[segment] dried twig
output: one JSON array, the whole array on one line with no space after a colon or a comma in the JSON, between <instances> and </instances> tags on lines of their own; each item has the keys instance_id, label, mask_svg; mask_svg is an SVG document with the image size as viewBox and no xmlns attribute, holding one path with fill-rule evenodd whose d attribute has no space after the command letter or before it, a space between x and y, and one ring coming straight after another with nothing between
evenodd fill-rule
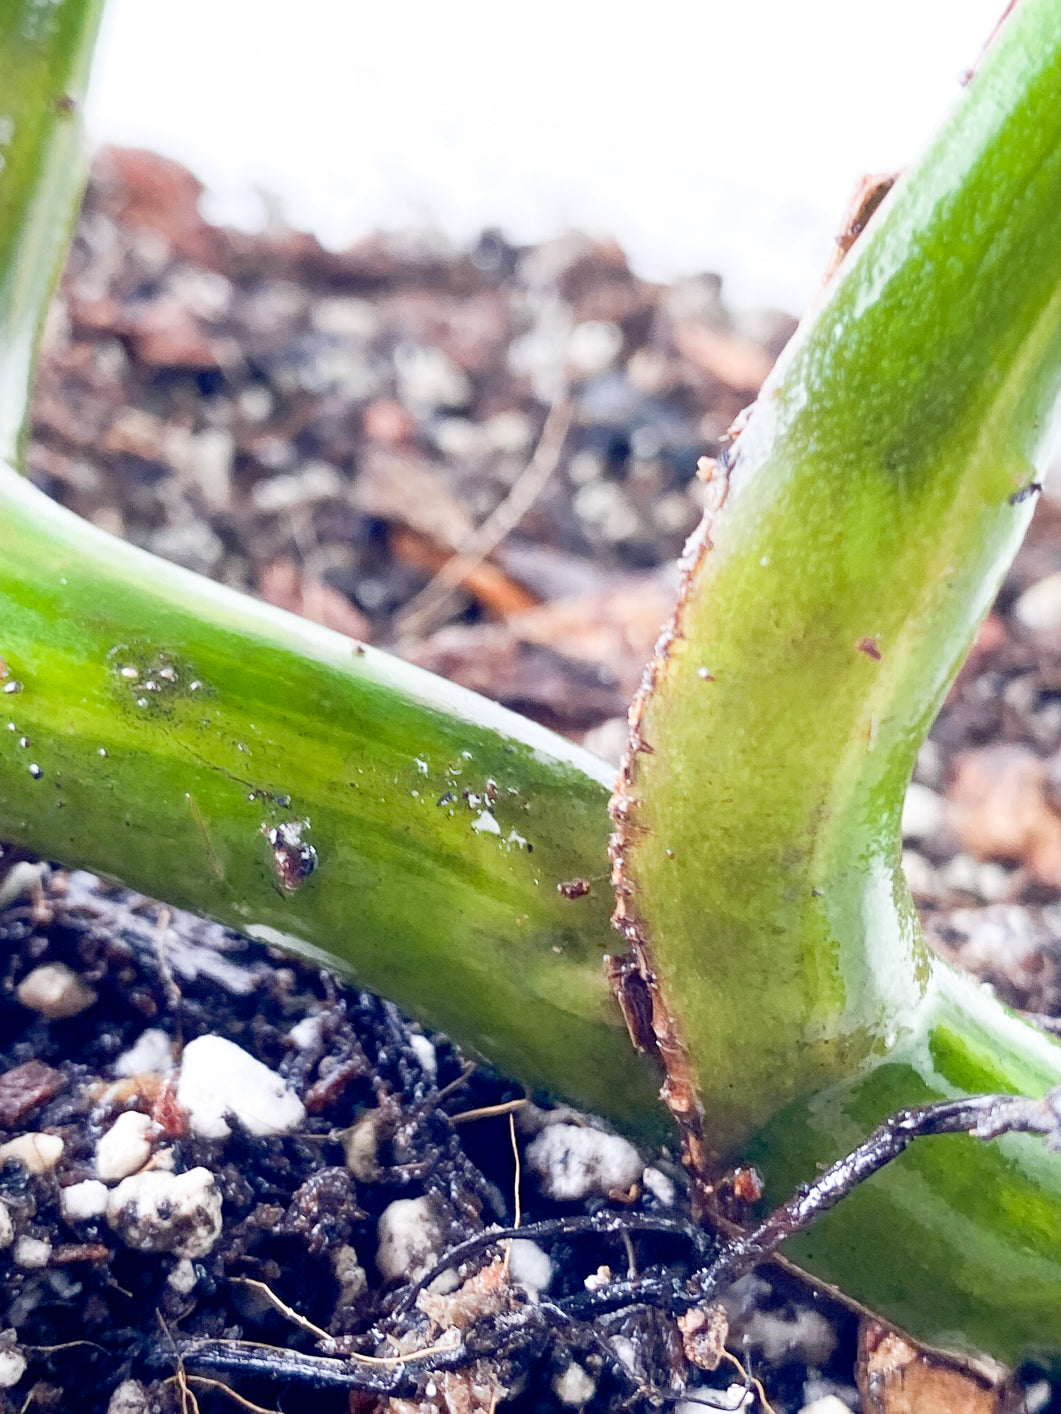
<instances>
[{"instance_id":1,"label":"dried twig","mask_svg":"<svg viewBox=\"0 0 1061 1414\"><path fill-rule=\"evenodd\" d=\"M568 395L555 402L549 412L533 456L504 499L418 594L405 607L395 621L399 637L418 637L430 632L440 621L455 592L519 522L538 498L558 465L572 420L574 405Z\"/></svg>"}]
</instances>

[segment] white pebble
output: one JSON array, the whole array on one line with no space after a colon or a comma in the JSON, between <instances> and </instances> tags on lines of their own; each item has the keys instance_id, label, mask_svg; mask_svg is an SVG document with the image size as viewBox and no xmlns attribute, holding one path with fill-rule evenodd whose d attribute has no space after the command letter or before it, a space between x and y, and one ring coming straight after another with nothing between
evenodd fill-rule
<instances>
[{"instance_id":1,"label":"white pebble","mask_svg":"<svg viewBox=\"0 0 1061 1414\"><path fill-rule=\"evenodd\" d=\"M529 1292L535 1295L548 1289L553 1277L553 1263L545 1251L536 1243L528 1239L515 1238L508 1245L509 1276Z\"/></svg>"},{"instance_id":2,"label":"white pebble","mask_svg":"<svg viewBox=\"0 0 1061 1414\"><path fill-rule=\"evenodd\" d=\"M623 337L621 330L614 324L606 321L590 320L575 325L568 338L566 351L568 364L574 373L586 377L598 376L614 365L622 349Z\"/></svg>"},{"instance_id":3,"label":"white pebble","mask_svg":"<svg viewBox=\"0 0 1061 1414\"><path fill-rule=\"evenodd\" d=\"M441 349L429 346L401 345L395 351L393 357L402 401L419 413L428 413L438 408L464 409L471 401L473 389L470 380L448 357Z\"/></svg>"},{"instance_id":4,"label":"white pebble","mask_svg":"<svg viewBox=\"0 0 1061 1414\"><path fill-rule=\"evenodd\" d=\"M903 839L920 842L935 835L942 825L944 808L942 799L936 792L916 782L912 782L908 787L903 806L901 830Z\"/></svg>"},{"instance_id":5,"label":"white pebble","mask_svg":"<svg viewBox=\"0 0 1061 1414\"><path fill-rule=\"evenodd\" d=\"M809 1308L800 1308L790 1319L772 1312L757 1310L750 1314L741 1326L741 1338L756 1349L767 1363L779 1365L796 1357L811 1366L819 1368L827 1362L836 1346L837 1335L833 1326L821 1313Z\"/></svg>"},{"instance_id":6,"label":"white pebble","mask_svg":"<svg viewBox=\"0 0 1061 1414\"><path fill-rule=\"evenodd\" d=\"M540 1177L544 1191L556 1201L578 1201L592 1194L607 1196L614 1193L626 1193L641 1179L644 1165L636 1149L625 1139L590 1128L568 1124L555 1124L546 1128L527 1146L526 1157L529 1165Z\"/></svg>"},{"instance_id":7,"label":"white pebble","mask_svg":"<svg viewBox=\"0 0 1061 1414\"><path fill-rule=\"evenodd\" d=\"M6 1203L0 1200L0 1250L10 1247L14 1240L14 1230L9 1208Z\"/></svg>"},{"instance_id":8,"label":"white pebble","mask_svg":"<svg viewBox=\"0 0 1061 1414\"><path fill-rule=\"evenodd\" d=\"M98 1142L96 1149L96 1168L99 1178L107 1182L116 1182L140 1170L150 1157L153 1145L150 1136L153 1126L150 1117L135 1111L126 1111L119 1116Z\"/></svg>"},{"instance_id":9,"label":"white pebble","mask_svg":"<svg viewBox=\"0 0 1061 1414\"><path fill-rule=\"evenodd\" d=\"M677 1192L675 1182L660 1170L651 1166L644 1169L642 1179L645 1189L655 1197L660 1204L666 1207L673 1207L677 1200Z\"/></svg>"},{"instance_id":10,"label":"white pebble","mask_svg":"<svg viewBox=\"0 0 1061 1414\"><path fill-rule=\"evenodd\" d=\"M13 1247L13 1259L15 1264L25 1269L41 1269L47 1266L51 1256L52 1249L50 1241L25 1235L18 1238Z\"/></svg>"},{"instance_id":11,"label":"white pebble","mask_svg":"<svg viewBox=\"0 0 1061 1414\"><path fill-rule=\"evenodd\" d=\"M434 1044L425 1036L415 1032L410 1039L412 1048L426 1076L433 1081L437 1075L437 1059Z\"/></svg>"},{"instance_id":12,"label":"white pebble","mask_svg":"<svg viewBox=\"0 0 1061 1414\"><path fill-rule=\"evenodd\" d=\"M0 1348L0 1389L10 1389L19 1382L27 1367L26 1357L15 1347L5 1346Z\"/></svg>"},{"instance_id":13,"label":"white pebble","mask_svg":"<svg viewBox=\"0 0 1061 1414\"><path fill-rule=\"evenodd\" d=\"M206 1035L193 1040L184 1049L176 1095L177 1103L188 1112L191 1131L205 1138L225 1138L232 1132L225 1116L234 1117L253 1135L276 1135L293 1132L302 1124L305 1114L303 1103L282 1078L233 1042L215 1035Z\"/></svg>"},{"instance_id":14,"label":"white pebble","mask_svg":"<svg viewBox=\"0 0 1061 1414\"><path fill-rule=\"evenodd\" d=\"M116 1387L108 1404L106 1414L147 1414L151 1407L151 1401L143 1385L137 1380L126 1380Z\"/></svg>"},{"instance_id":15,"label":"white pebble","mask_svg":"<svg viewBox=\"0 0 1061 1414\"><path fill-rule=\"evenodd\" d=\"M1020 595L1013 607L1013 615L1022 626L1032 631L1049 631L1061 627L1061 572L1056 572L1033 584Z\"/></svg>"},{"instance_id":16,"label":"white pebble","mask_svg":"<svg viewBox=\"0 0 1061 1414\"><path fill-rule=\"evenodd\" d=\"M442 1252L445 1236L437 1210L430 1197L425 1195L414 1199L402 1199L392 1202L380 1215L377 1230L378 1243L377 1266L384 1280L415 1281L435 1264Z\"/></svg>"},{"instance_id":17,"label":"white pebble","mask_svg":"<svg viewBox=\"0 0 1061 1414\"><path fill-rule=\"evenodd\" d=\"M106 1211L109 1194L106 1184L98 1180L88 1179L61 1189L60 1204L63 1217L69 1222L74 1223L91 1220L101 1216Z\"/></svg>"},{"instance_id":18,"label":"white pebble","mask_svg":"<svg viewBox=\"0 0 1061 1414\"><path fill-rule=\"evenodd\" d=\"M198 1278L193 1262L189 1257L182 1257L177 1261L167 1277L167 1283L174 1291L183 1296L189 1295L196 1285Z\"/></svg>"},{"instance_id":19,"label":"white pebble","mask_svg":"<svg viewBox=\"0 0 1061 1414\"><path fill-rule=\"evenodd\" d=\"M552 1389L558 1400L564 1405L577 1408L587 1404L596 1392L596 1382L581 1365L572 1362L559 1374L553 1380Z\"/></svg>"},{"instance_id":20,"label":"white pebble","mask_svg":"<svg viewBox=\"0 0 1061 1414\"><path fill-rule=\"evenodd\" d=\"M25 898L39 897L43 879L48 867L45 863L31 863L27 861L18 861L9 869L0 886L0 909L6 908L15 902Z\"/></svg>"},{"instance_id":21,"label":"white pebble","mask_svg":"<svg viewBox=\"0 0 1061 1414\"><path fill-rule=\"evenodd\" d=\"M114 1065L115 1074L120 1077L128 1077L143 1074L159 1073L164 1074L172 1070L174 1062L170 1037L159 1028L149 1028L142 1032L132 1047L120 1055Z\"/></svg>"},{"instance_id":22,"label":"white pebble","mask_svg":"<svg viewBox=\"0 0 1061 1414\"><path fill-rule=\"evenodd\" d=\"M799 1414L852 1414L849 1406L836 1396L831 1394L815 1400L810 1404L804 1406Z\"/></svg>"},{"instance_id":23,"label":"white pebble","mask_svg":"<svg viewBox=\"0 0 1061 1414\"><path fill-rule=\"evenodd\" d=\"M292 1043L300 1050L310 1050L318 1044L321 1034L321 1019L319 1014L315 1013L306 1016L288 1030L288 1036Z\"/></svg>"},{"instance_id":24,"label":"white pebble","mask_svg":"<svg viewBox=\"0 0 1061 1414\"><path fill-rule=\"evenodd\" d=\"M43 1174L53 1169L64 1151L64 1140L59 1136L41 1132L33 1132L20 1135L0 1146L0 1167L9 1159L17 1159L30 1174Z\"/></svg>"},{"instance_id":25,"label":"white pebble","mask_svg":"<svg viewBox=\"0 0 1061 1414\"><path fill-rule=\"evenodd\" d=\"M181 1257L201 1258L212 1250L222 1231L222 1201L211 1173L206 1168L198 1167L180 1175L152 1170L127 1177L109 1195L106 1220L122 1241L135 1250L169 1252Z\"/></svg>"},{"instance_id":26,"label":"white pebble","mask_svg":"<svg viewBox=\"0 0 1061 1414\"><path fill-rule=\"evenodd\" d=\"M96 1002L96 994L79 976L63 963L49 963L36 967L24 977L16 990L16 997L20 1004L49 1020L69 1018L87 1009Z\"/></svg>"}]
</instances>

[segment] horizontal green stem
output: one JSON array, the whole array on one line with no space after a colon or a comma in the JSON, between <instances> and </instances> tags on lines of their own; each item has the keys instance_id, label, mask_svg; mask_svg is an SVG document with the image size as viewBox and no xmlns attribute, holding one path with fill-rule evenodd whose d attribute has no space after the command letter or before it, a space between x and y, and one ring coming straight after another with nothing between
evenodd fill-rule
<instances>
[{"instance_id":1,"label":"horizontal green stem","mask_svg":"<svg viewBox=\"0 0 1061 1414\"><path fill-rule=\"evenodd\" d=\"M0 470L0 829L4 836L62 861L114 874L132 886L181 906L200 909L265 942L318 953L531 1085L563 1094L637 1130L659 1128L651 1071L633 1054L605 983L602 957L613 944L605 854L608 769L590 755L496 705L350 640L207 582L118 542L59 509L8 469ZM270 843L269 831L292 826L316 855L316 866L296 889L285 886L283 839ZM590 893L567 899L557 886L575 879L590 880ZM297 882L297 843L288 850L287 883Z\"/></svg>"}]
</instances>

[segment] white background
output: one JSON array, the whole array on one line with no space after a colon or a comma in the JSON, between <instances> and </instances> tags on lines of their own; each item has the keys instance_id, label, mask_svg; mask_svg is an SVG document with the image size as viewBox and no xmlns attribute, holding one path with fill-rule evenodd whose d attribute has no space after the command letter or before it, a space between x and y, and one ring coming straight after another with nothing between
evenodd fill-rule
<instances>
[{"instance_id":1,"label":"white background","mask_svg":"<svg viewBox=\"0 0 1061 1414\"><path fill-rule=\"evenodd\" d=\"M518 240L539 239L571 226L619 238L639 272L658 279L710 268L724 273L730 300L739 305L776 303L798 313L818 284L832 234L858 174L902 165L914 156L959 93L959 83L1001 11L1004 0L645 0L638 4L598 0L373 0L111 0L88 112L94 138L149 147L184 160L211 188L207 214L253 227L266 219L265 191L289 221L338 247L374 229L432 225L465 241L493 223Z\"/></svg>"}]
</instances>

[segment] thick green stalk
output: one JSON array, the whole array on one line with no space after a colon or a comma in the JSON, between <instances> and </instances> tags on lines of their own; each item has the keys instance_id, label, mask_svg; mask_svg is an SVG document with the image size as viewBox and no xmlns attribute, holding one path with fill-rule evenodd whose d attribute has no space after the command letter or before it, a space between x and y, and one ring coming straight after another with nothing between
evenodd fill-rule
<instances>
[{"instance_id":1,"label":"thick green stalk","mask_svg":"<svg viewBox=\"0 0 1061 1414\"><path fill-rule=\"evenodd\" d=\"M657 1025L672 1053L673 1091L680 1102L696 1092L704 1112L685 1115L692 1150L729 1154L755 1143L774 1197L844 1151L892 1108L932 1097L993 1088L1040 1091L1061 1081L1061 1050L929 959L900 867L899 814L918 748L1027 525L1061 380L1061 10L1054 0L1025 0L1009 18L953 117L916 169L896 188L766 385L714 488L724 502L688 550L686 582L671 641L662 646L634 735L632 759L616 809L621 886L628 931L657 986ZM1018 1140L980 1154L938 1140L909 1155L797 1246L809 1266L928 1338L976 1344L1008 1357L1031 1346L1061 1351L1061 1164Z\"/></svg>"},{"instance_id":2,"label":"thick green stalk","mask_svg":"<svg viewBox=\"0 0 1061 1414\"><path fill-rule=\"evenodd\" d=\"M605 854L608 769L579 749L482 699L373 651L166 565L81 523L0 464L0 835L68 864L95 867L172 903L202 909L258 938L302 951L315 949L533 1086L562 1093L645 1135L662 1127L651 1069L631 1052L604 980L603 955L612 945ZM0 172L0 429L10 450L21 425L36 334L72 221L83 173L76 112L99 7L97 0L7 0L0 8L5 155ZM593 882L587 896L565 899L557 885L584 876Z\"/></svg>"},{"instance_id":3,"label":"thick green stalk","mask_svg":"<svg viewBox=\"0 0 1061 1414\"><path fill-rule=\"evenodd\" d=\"M112 539L52 504L7 468L0 468L0 652L6 672L0 710L0 819L4 835L62 862L98 868L171 903L203 909L255 938L300 951L315 950L533 1086L560 1092L640 1132L659 1130L660 1116L651 1069L632 1052L604 981L603 956L613 946L605 851L608 768L574 746L487 701L350 640L249 600ZM580 877L592 881L589 895L568 899L557 886ZM299 844L315 850L316 866L300 883ZM288 825L298 830L287 849L267 834Z\"/></svg>"},{"instance_id":4,"label":"thick green stalk","mask_svg":"<svg viewBox=\"0 0 1061 1414\"><path fill-rule=\"evenodd\" d=\"M80 113L103 0L56 0L36 4L23 0L4 0L0 5L0 458L13 459L25 415L29 385L43 313L62 264L76 211L71 197L79 191L85 174Z\"/></svg>"}]
</instances>

